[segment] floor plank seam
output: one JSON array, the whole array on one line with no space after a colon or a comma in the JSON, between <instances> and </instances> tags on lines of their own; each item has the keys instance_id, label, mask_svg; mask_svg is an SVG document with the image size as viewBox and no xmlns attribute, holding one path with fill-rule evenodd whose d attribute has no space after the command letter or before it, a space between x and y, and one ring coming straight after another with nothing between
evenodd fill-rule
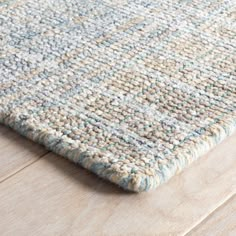
<instances>
[{"instance_id":1,"label":"floor plank seam","mask_svg":"<svg viewBox=\"0 0 236 236\"><path fill-rule=\"evenodd\" d=\"M195 223L188 231L183 234L183 236L190 236L193 231L208 219L218 210L222 207L235 196L236 192L235 192L228 197L213 210L214 211L209 212L209 214L201 219L200 220L200 221Z\"/></svg>"},{"instance_id":2,"label":"floor plank seam","mask_svg":"<svg viewBox=\"0 0 236 236\"><path fill-rule=\"evenodd\" d=\"M41 155L35 160L26 165L14 172L8 175L4 178L0 180L0 184L6 181L20 172L25 169L34 164L44 157L45 156L51 152L52 151L46 151L45 153Z\"/></svg>"}]
</instances>

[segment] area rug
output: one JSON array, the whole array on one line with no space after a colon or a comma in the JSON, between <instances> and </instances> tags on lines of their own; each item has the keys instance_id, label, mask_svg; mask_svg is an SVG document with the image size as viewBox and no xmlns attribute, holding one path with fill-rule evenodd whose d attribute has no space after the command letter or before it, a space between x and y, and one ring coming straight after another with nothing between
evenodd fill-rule
<instances>
[{"instance_id":1,"label":"area rug","mask_svg":"<svg viewBox=\"0 0 236 236\"><path fill-rule=\"evenodd\" d=\"M0 0L0 47L1 51L0 64L0 122L11 127L26 137L45 146L50 150L76 163L125 189L137 192L150 190L165 182L236 130L236 1L209 0L82 0ZM225 161L223 157L217 161Z\"/></svg>"}]
</instances>

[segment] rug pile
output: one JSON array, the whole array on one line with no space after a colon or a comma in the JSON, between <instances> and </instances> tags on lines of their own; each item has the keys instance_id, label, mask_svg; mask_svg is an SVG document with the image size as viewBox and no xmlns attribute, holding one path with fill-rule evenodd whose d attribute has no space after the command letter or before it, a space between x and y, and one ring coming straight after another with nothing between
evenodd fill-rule
<instances>
[{"instance_id":1,"label":"rug pile","mask_svg":"<svg viewBox=\"0 0 236 236\"><path fill-rule=\"evenodd\" d=\"M153 189L170 178L232 133L236 127L236 1L210 0L114 0L0 0L0 122L11 127L28 138L44 145L50 150L63 156L104 178L119 185L125 189L138 192Z\"/></svg>"}]
</instances>

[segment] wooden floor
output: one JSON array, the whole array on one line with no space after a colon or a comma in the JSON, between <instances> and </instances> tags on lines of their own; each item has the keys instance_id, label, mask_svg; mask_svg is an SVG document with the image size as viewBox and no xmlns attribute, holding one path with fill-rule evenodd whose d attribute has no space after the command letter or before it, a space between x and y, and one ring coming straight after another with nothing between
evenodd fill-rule
<instances>
[{"instance_id":1,"label":"wooden floor","mask_svg":"<svg viewBox=\"0 0 236 236\"><path fill-rule=\"evenodd\" d=\"M41 146L22 137L8 128L0 126L0 235L29 236L41 235L45 236L60 235L138 235L142 236L161 235L210 235L217 236L236 235L236 133L227 139L205 156L198 160L180 174L172 179L166 184L151 192L138 194L128 193L114 185L101 179L61 157L47 151Z\"/></svg>"}]
</instances>

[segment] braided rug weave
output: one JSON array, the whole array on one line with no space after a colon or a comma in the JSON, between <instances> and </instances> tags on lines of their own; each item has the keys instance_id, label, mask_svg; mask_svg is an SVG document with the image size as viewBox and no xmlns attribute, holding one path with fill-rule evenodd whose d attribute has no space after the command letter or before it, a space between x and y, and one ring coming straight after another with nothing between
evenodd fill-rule
<instances>
[{"instance_id":1,"label":"braided rug weave","mask_svg":"<svg viewBox=\"0 0 236 236\"><path fill-rule=\"evenodd\" d=\"M170 178L233 132L236 126L236 1L210 0L69 0L0 0L0 122L11 127L23 135L101 176L131 191L144 191L155 188Z\"/></svg>"}]
</instances>

